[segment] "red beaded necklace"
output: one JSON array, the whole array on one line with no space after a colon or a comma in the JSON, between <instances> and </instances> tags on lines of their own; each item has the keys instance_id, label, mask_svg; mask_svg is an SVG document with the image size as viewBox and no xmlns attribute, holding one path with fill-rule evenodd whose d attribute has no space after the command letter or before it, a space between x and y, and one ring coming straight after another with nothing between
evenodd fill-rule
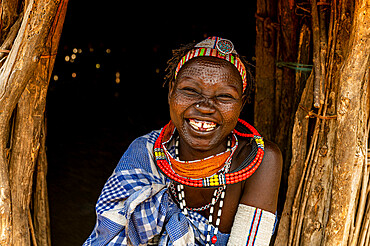
<instances>
[{"instance_id":1,"label":"red beaded necklace","mask_svg":"<svg viewBox=\"0 0 370 246\"><path fill-rule=\"evenodd\" d=\"M166 156L166 149L164 145L165 143L173 134L173 125L171 121L163 128L154 145L154 153L157 165L162 173L163 173L170 179L183 185L194 187L217 187L237 183L245 180L251 176L257 169L261 163L264 155L264 142L257 130L245 121L238 118L239 125L233 131L236 135L247 138L252 138L252 149L254 146L253 156L249 156L238 168L232 171L228 171L225 173L219 172L205 178L196 178L183 177L177 174L172 168ZM229 161L231 162L231 157Z\"/></svg>"}]
</instances>

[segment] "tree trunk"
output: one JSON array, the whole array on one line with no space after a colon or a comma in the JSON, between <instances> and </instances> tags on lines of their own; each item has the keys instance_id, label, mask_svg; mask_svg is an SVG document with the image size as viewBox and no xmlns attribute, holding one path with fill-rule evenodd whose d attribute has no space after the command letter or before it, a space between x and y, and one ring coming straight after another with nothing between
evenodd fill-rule
<instances>
[{"instance_id":1,"label":"tree trunk","mask_svg":"<svg viewBox=\"0 0 370 246\"><path fill-rule=\"evenodd\" d=\"M37 1L31 0L24 3L24 9L15 13L19 21L23 20L21 26L16 31L18 21L8 24L13 26L8 33L3 28L2 33L8 34L2 46L11 49L1 67L0 82L0 183L1 192L0 203L1 218L0 231L0 245L31 245L31 240L41 245L50 245L50 236L44 234L50 230L46 228L40 229L39 225L48 225L48 212L47 203L36 203L31 211L32 188L35 181L37 192L34 197L45 196L46 190L45 182L46 163L43 127L45 121L44 117L46 93L54 63L67 5L68 0L50 1L43 0ZM37 162L40 169L36 176L39 180L33 180ZM33 222L31 212L35 215L33 217L39 221ZM4 15L14 15L13 11ZM14 42L10 42L12 38L12 34ZM45 190L40 190L42 186ZM34 222L37 226L35 230ZM6 4L3 0L2 5Z\"/></svg>"}]
</instances>

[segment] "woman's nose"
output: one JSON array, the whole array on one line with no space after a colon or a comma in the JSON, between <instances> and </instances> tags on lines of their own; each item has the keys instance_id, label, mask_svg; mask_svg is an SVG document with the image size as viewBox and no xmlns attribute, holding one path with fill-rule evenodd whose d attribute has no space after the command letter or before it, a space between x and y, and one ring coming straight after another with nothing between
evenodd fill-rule
<instances>
[{"instance_id":1,"label":"woman's nose","mask_svg":"<svg viewBox=\"0 0 370 246\"><path fill-rule=\"evenodd\" d=\"M197 110L203 114L213 114L216 110L214 106L214 101L208 98L203 98L205 99L200 102L198 102L195 106Z\"/></svg>"}]
</instances>

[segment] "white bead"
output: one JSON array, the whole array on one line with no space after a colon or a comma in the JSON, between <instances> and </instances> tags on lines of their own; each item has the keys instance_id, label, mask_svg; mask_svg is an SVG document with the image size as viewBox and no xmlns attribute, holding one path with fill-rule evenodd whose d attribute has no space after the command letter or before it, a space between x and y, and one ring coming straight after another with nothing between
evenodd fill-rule
<instances>
[{"instance_id":1,"label":"white bead","mask_svg":"<svg viewBox=\"0 0 370 246\"><path fill-rule=\"evenodd\" d=\"M210 240L210 234L207 234L207 238L206 241L209 242ZM208 243L207 242L207 244L208 244Z\"/></svg>"},{"instance_id":2,"label":"white bead","mask_svg":"<svg viewBox=\"0 0 370 246\"><path fill-rule=\"evenodd\" d=\"M221 199L224 199L225 195L225 191L222 191L221 195Z\"/></svg>"},{"instance_id":3,"label":"white bead","mask_svg":"<svg viewBox=\"0 0 370 246\"><path fill-rule=\"evenodd\" d=\"M216 202L215 198L212 198L212 204L213 206Z\"/></svg>"},{"instance_id":4,"label":"white bead","mask_svg":"<svg viewBox=\"0 0 370 246\"><path fill-rule=\"evenodd\" d=\"M220 210L219 208L217 216L220 217L222 212L221 208Z\"/></svg>"},{"instance_id":5,"label":"white bead","mask_svg":"<svg viewBox=\"0 0 370 246\"><path fill-rule=\"evenodd\" d=\"M216 196L218 191L218 190L217 188L214 192L213 196Z\"/></svg>"},{"instance_id":6,"label":"white bead","mask_svg":"<svg viewBox=\"0 0 370 246\"><path fill-rule=\"evenodd\" d=\"M212 205L210 208L210 214L213 214L214 210L214 207Z\"/></svg>"},{"instance_id":7,"label":"white bead","mask_svg":"<svg viewBox=\"0 0 370 246\"><path fill-rule=\"evenodd\" d=\"M219 208L220 210L223 206L223 200L220 200Z\"/></svg>"},{"instance_id":8,"label":"white bead","mask_svg":"<svg viewBox=\"0 0 370 246\"><path fill-rule=\"evenodd\" d=\"M216 227L219 226L220 222L220 218L217 218L216 223Z\"/></svg>"},{"instance_id":9,"label":"white bead","mask_svg":"<svg viewBox=\"0 0 370 246\"><path fill-rule=\"evenodd\" d=\"M217 235L218 231L218 227L215 227L214 234L215 235Z\"/></svg>"},{"instance_id":10,"label":"white bead","mask_svg":"<svg viewBox=\"0 0 370 246\"><path fill-rule=\"evenodd\" d=\"M210 214L209 218L208 221L209 219L209 224L213 223L212 222L212 215Z\"/></svg>"}]
</instances>

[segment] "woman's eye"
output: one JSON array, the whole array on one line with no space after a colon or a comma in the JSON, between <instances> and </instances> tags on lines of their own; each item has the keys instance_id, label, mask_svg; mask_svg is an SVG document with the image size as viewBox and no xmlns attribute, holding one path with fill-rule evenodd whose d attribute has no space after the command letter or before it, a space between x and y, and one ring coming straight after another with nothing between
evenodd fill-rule
<instances>
[{"instance_id":1,"label":"woman's eye","mask_svg":"<svg viewBox=\"0 0 370 246\"><path fill-rule=\"evenodd\" d=\"M221 100L234 100L235 98L230 94L220 94L222 95L218 95L217 98Z\"/></svg>"},{"instance_id":2,"label":"woman's eye","mask_svg":"<svg viewBox=\"0 0 370 246\"><path fill-rule=\"evenodd\" d=\"M201 94L195 89L190 87L187 87L180 89L187 94L190 95L197 95Z\"/></svg>"}]
</instances>

